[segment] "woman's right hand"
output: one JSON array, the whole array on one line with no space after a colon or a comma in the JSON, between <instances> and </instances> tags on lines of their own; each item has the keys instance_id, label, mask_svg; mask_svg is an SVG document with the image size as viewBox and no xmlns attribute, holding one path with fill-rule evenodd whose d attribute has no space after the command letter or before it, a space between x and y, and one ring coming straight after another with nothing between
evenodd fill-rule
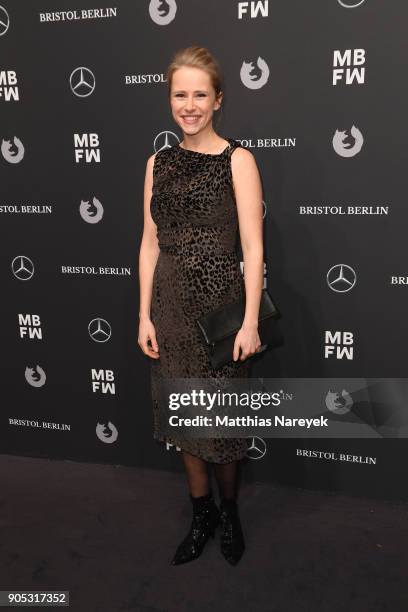
<instances>
[{"instance_id":1,"label":"woman's right hand","mask_svg":"<svg viewBox=\"0 0 408 612\"><path fill-rule=\"evenodd\" d=\"M150 318L144 318L139 321L139 328L138 343L144 353L150 357L155 359L159 359L159 349L158 344L156 338L156 333L155 328ZM148 343L149 339L151 343L151 348Z\"/></svg>"}]
</instances>

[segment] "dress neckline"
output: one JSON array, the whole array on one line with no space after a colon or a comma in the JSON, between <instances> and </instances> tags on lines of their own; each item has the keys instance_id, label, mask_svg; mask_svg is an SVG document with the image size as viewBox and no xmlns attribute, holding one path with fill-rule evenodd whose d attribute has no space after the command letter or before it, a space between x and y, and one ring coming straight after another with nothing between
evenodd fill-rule
<instances>
[{"instance_id":1,"label":"dress neckline","mask_svg":"<svg viewBox=\"0 0 408 612\"><path fill-rule=\"evenodd\" d=\"M224 149L224 150L217 154L205 153L188 149L186 149L180 146L180 143L177 143L177 145L178 149L189 154L201 155L211 157L219 157L225 153L225 152L231 148L232 143L232 139L228 138L224 139L227 140L229 144Z\"/></svg>"}]
</instances>

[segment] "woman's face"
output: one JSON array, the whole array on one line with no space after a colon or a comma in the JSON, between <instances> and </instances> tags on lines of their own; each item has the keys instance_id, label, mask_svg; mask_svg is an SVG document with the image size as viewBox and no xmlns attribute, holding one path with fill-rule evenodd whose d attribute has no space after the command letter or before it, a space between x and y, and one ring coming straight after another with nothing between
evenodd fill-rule
<instances>
[{"instance_id":1,"label":"woman's face","mask_svg":"<svg viewBox=\"0 0 408 612\"><path fill-rule=\"evenodd\" d=\"M170 101L173 118L185 133L193 135L202 131L211 123L213 112L220 107L221 95L218 102L215 98L215 91L211 83L209 74L203 70L193 67L183 67L176 70L173 74Z\"/></svg>"}]
</instances>

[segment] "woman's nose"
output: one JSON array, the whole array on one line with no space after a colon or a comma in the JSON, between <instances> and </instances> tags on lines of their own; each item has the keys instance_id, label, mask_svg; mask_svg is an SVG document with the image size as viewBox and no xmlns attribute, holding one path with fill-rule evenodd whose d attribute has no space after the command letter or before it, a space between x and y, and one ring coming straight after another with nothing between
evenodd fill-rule
<instances>
[{"instance_id":1,"label":"woman's nose","mask_svg":"<svg viewBox=\"0 0 408 612\"><path fill-rule=\"evenodd\" d=\"M194 110L194 100L193 98L189 98L186 100L185 109L186 111L190 111Z\"/></svg>"}]
</instances>

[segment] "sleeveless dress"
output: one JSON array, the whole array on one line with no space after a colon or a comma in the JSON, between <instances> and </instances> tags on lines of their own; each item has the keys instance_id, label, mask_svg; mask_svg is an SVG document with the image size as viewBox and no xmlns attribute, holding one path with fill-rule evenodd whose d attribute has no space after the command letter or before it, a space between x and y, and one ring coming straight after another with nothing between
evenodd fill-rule
<instances>
[{"instance_id":1,"label":"sleeveless dress","mask_svg":"<svg viewBox=\"0 0 408 612\"><path fill-rule=\"evenodd\" d=\"M169 438L160 426L159 411L160 385L163 378L244 378L248 376L249 360L232 361L215 370L211 365L195 319L220 306L234 301L246 293L236 250L238 231L238 219L231 174L231 153L241 144L227 137L229 144L220 154L207 154L182 148L178 144L158 151L154 158L152 197L150 207L152 218L156 225L160 251L154 272L150 317L155 327L160 358L151 360L151 386L153 410L153 438L174 445L191 454L213 463L225 463L244 458L248 447L247 438L196 438L183 436L177 432Z\"/></svg>"}]
</instances>

